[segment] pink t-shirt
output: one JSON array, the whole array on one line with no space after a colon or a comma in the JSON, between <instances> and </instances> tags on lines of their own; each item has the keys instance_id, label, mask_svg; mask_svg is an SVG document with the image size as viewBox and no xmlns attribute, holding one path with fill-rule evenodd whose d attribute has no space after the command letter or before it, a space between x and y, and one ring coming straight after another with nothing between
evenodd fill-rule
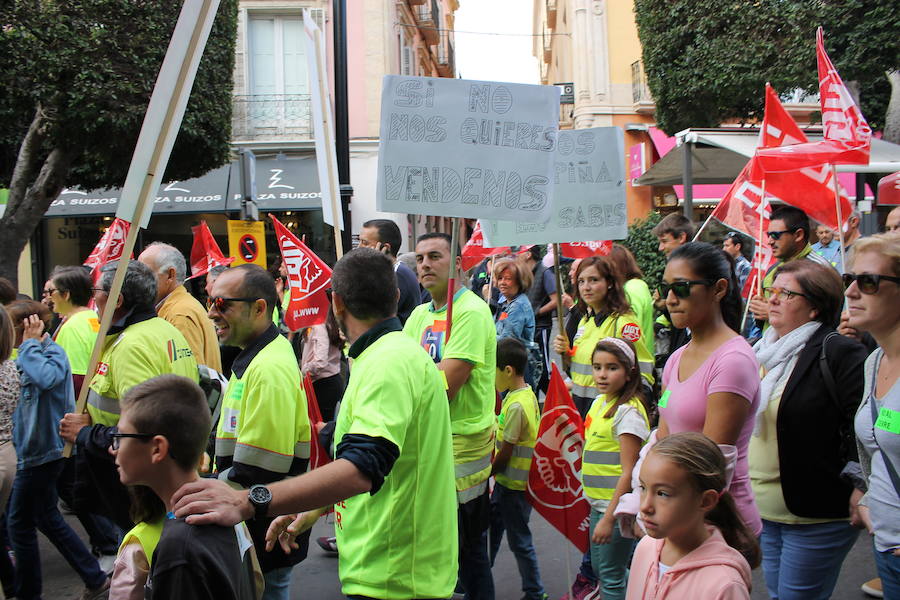
<instances>
[{"instance_id":1,"label":"pink t-shirt","mask_svg":"<svg viewBox=\"0 0 900 600\"><path fill-rule=\"evenodd\" d=\"M760 385L759 366L751 346L741 337L737 336L725 343L712 353L693 374L684 381L678 381L680 359L687 345L678 349L671 355L664 368L662 381L664 389L665 406L659 409L660 416L664 418L670 433L677 433L685 431L702 432L705 424L708 396L714 393L728 392L736 394L748 401L751 406L736 443L737 457L734 476L730 488L730 492L746 524L757 536L761 533L762 525L750 484L748 460L748 448L754 425L756 410L760 400Z\"/></svg>"}]
</instances>

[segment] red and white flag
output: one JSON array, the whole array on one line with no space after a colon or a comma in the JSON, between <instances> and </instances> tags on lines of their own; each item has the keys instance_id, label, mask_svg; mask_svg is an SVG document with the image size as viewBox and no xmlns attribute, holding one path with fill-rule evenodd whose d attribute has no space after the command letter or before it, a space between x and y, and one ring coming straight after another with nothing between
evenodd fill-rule
<instances>
[{"instance_id":1,"label":"red and white flag","mask_svg":"<svg viewBox=\"0 0 900 600\"><path fill-rule=\"evenodd\" d=\"M583 242L559 243L560 251L563 256L575 259L582 259L597 255L607 255L611 252L613 241L587 241Z\"/></svg>"},{"instance_id":2,"label":"red and white flag","mask_svg":"<svg viewBox=\"0 0 900 600\"><path fill-rule=\"evenodd\" d=\"M207 274L214 266L228 266L234 261L235 257L225 257L204 220L198 225L191 228L194 236L190 257L191 267L191 278Z\"/></svg>"},{"instance_id":3,"label":"red and white flag","mask_svg":"<svg viewBox=\"0 0 900 600\"><path fill-rule=\"evenodd\" d=\"M872 131L825 51L822 27L816 33L816 49L824 139L819 142L795 144L759 152L762 167L768 172L786 171L826 164L869 164Z\"/></svg>"},{"instance_id":4,"label":"red and white flag","mask_svg":"<svg viewBox=\"0 0 900 600\"><path fill-rule=\"evenodd\" d=\"M332 462L326 450L320 442L317 433L317 424L323 421L311 377L307 372L303 379L303 386L307 401L308 409L308 415L312 431L310 449L309 469L311 470Z\"/></svg>"},{"instance_id":5,"label":"red and white flag","mask_svg":"<svg viewBox=\"0 0 900 600\"><path fill-rule=\"evenodd\" d=\"M485 246L481 223L477 221L470 238L461 251L461 267L464 272L476 266L485 258L505 253L510 251L510 247L506 246L493 248Z\"/></svg>"},{"instance_id":6,"label":"red and white flag","mask_svg":"<svg viewBox=\"0 0 900 600\"><path fill-rule=\"evenodd\" d=\"M125 243L130 227L130 223L123 219L116 217L104 233L91 253L82 265L92 268L92 281L96 285L99 280L102 267L106 264L121 258Z\"/></svg>"},{"instance_id":7,"label":"red and white flag","mask_svg":"<svg viewBox=\"0 0 900 600\"><path fill-rule=\"evenodd\" d=\"M528 484L528 498L533 507L552 525L583 553L589 548L589 522L590 506L583 493L581 479L582 459L584 444L584 426L557 367L553 363L549 385L532 460Z\"/></svg>"},{"instance_id":8,"label":"red and white flag","mask_svg":"<svg viewBox=\"0 0 900 600\"><path fill-rule=\"evenodd\" d=\"M273 224L284 264L288 273L290 299L283 318L286 325L292 332L325 322L330 305L326 291L329 287L332 271L322 260L273 216L269 214Z\"/></svg>"}]
</instances>

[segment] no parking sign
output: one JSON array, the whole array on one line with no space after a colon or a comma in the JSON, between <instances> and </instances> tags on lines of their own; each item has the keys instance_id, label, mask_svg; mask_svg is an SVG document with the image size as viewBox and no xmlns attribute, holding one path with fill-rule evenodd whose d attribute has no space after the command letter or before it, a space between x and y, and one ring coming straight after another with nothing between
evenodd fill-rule
<instances>
[{"instance_id":1,"label":"no parking sign","mask_svg":"<svg viewBox=\"0 0 900 600\"><path fill-rule=\"evenodd\" d=\"M227 226L230 256L236 257L231 266L237 266L241 264L254 263L266 269L266 255L264 223L260 221L228 220Z\"/></svg>"}]
</instances>

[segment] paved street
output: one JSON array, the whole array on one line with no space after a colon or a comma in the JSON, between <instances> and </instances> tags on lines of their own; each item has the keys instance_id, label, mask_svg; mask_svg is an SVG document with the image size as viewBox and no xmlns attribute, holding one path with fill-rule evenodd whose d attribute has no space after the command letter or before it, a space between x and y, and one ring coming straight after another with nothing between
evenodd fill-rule
<instances>
[{"instance_id":1,"label":"paved street","mask_svg":"<svg viewBox=\"0 0 900 600\"><path fill-rule=\"evenodd\" d=\"M581 559L572 546L563 542L563 538L537 514L533 512L532 525L544 585L551 598L557 600L565 591L569 573L574 573ZM309 557L294 570L292 598L298 600L342 600L337 574L337 559L324 554L313 541ZM838 585L833 596L835 600L856 600L866 598L859 588L860 584L875 576L869 537L862 534L843 566ZM40 536L44 573L44 598L48 600L67 600L78 596L82 587L76 575L44 537ZM494 569L497 600L518 600L521 596L520 581L513 557L504 543ZM753 572L753 600L764 600L768 598L764 586L761 568ZM320 520L313 532L313 537L327 534L333 527ZM67 517L68 521L81 532L75 518Z\"/></svg>"}]
</instances>

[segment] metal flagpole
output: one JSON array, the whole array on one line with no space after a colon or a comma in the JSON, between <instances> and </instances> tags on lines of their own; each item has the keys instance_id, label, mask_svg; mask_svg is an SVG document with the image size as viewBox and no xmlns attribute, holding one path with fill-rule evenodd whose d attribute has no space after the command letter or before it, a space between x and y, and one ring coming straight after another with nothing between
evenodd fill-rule
<instances>
[{"instance_id":1,"label":"metal flagpole","mask_svg":"<svg viewBox=\"0 0 900 600\"><path fill-rule=\"evenodd\" d=\"M455 291L457 272L457 260L458 254L457 250L459 233L459 217L452 217L451 245L450 252L451 261L450 268L450 276L448 281L447 300L447 320L444 341L445 345L449 342L451 331L453 303L453 298Z\"/></svg>"},{"instance_id":2,"label":"metal flagpole","mask_svg":"<svg viewBox=\"0 0 900 600\"><path fill-rule=\"evenodd\" d=\"M762 282L763 278L762 273L762 254L763 240L763 215L765 211L766 193L766 181L763 177L762 184L762 189L760 202L759 221L759 234L757 240L757 272L759 275L757 278L757 294L761 296L762 294Z\"/></svg>"},{"instance_id":3,"label":"metal flagpole","mask_svg":"<svg viewBox=\"0 0 900 600\"><path fill-rule=\"evenodd\" d=\"M699 229L695 235L695 236L692 241L697 241L699 238L701 234L708 224L712 218L713 218L711 213L710 215L704 222Z\"/></svg>"},{"instance_id":4,"label":"metal flagpole","mask_svg":"<svg viewBox=\"0 0 900 600\"><path fill-rule=\"evenodd\" d=\"M841 271L846 271L845 243L843 229L843 222L840 201L839 184L835 164L831 164L832 178L832 182L835 194L835 201L837 221L839 237L839 246L841 258Z\"/></svg>"}]
</instances>

